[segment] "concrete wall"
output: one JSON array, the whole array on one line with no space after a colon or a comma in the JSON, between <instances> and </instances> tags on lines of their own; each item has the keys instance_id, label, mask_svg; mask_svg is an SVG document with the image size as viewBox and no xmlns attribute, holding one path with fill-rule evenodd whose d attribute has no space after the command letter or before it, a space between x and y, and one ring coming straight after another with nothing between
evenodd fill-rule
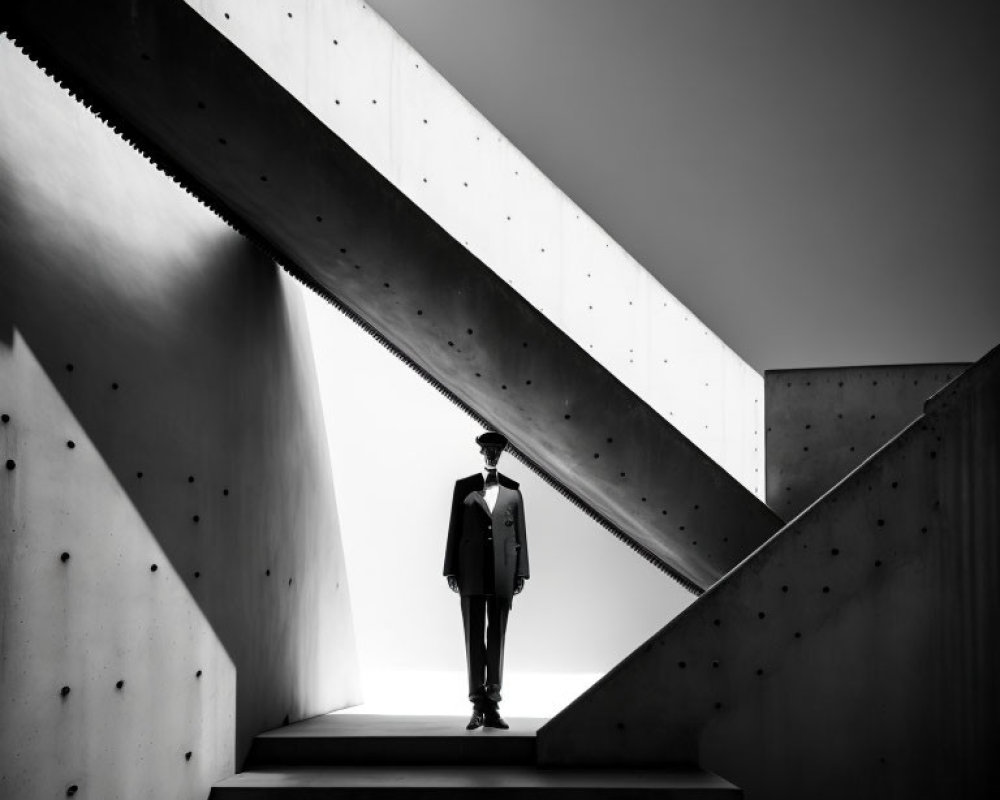
<instances>
[{"instance_id":1,"label":"concrete wall","mask_svg":"<svg viewBox=\"0 0 1000 800\"><path fill-rule=\"evenodd\" d=\"M765 375L766 457L767 504L786 520L790 520L856 467L872 453L921 414L924 401L969 365L963 363L931 364L767 371Z\"/></svg>"},{"instance_id":2,"label":"concrete wall","mask_svg":"<svg viewBox=\"0 0 1000 800\"><path fill-rule=\"evenodd\" d=\"M188 0L190 4L444 228L648 404L749 489L763 498L763 380L537 169L507 138L475 110L371 8L358 0L293 0L279 5L263 0L233 3L222 0Z\"/></svg>"},{"instance_id":3,"label":"concrete wall","mask_svg":"<svg viewBox=\"0 0 1000 800\"><path fill-rule=\"evenodd\" d=\"M238 768L253 733L358 701L354 643L333 486L312 357L298 289L251 246L154 169L10 45L0 39L0 347L0 466L0 523L0 796L14 798L63 797L72 785L85 797L205 797L210 783Z\"/></svg>"},{"instance_id":4,"label":"concrete wall","mask_svg":"<svg viewBox=\"0 0 1000 800\"><path fill-rule=\"evenodd\" d=\"M693 759L743 788L748 798L980 797L992 782L994 757L1000 738L997 629L1000 624L1000 545L1000 351L998 347L925 405L925 414L733 571L573 705L539 731L540 756L545 763L641 762Z\"/></svg>"},{"instance_id":5,"label":"concrete wall","mask_svg":"<svg viewBox=\"0 0 1000 800\"><path fill-rule=\"evenodd\" d=\"M483 429L322 298L308 295L306 301L328 427L353 610L368 704L391 690L374 682L392 682L394 672L464 671L465 657L458 597L449 590L441 574L453 482L480 469L483 461L473 440ZM536 716L555 713L576 696L550 692L535 700L533 689L551 678L537 674L604 673L691 602L694 596L613 538L594 521L516 459L504 455L499 469L520 482L525 504L532 575L523 593L515 598L507 634L505 708L526 708ZM453 707L460 714L469 708L462 679L452 681L439 705L429 704L436 714ZM421 697L431 694L427 681L421 681ZM521 674L529 691L517 690Z\"/></svg>"}]
</instances>

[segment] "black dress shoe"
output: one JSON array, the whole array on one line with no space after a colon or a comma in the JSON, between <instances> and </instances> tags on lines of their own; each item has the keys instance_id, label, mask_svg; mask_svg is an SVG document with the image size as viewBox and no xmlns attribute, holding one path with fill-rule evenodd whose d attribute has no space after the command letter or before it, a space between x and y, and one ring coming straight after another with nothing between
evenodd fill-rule
<instances>
[{"instance_id":1,"label":"black dress shoe","mask_svg":"<svg viewBox=\"0 0 1000 800\"><path fill-rule=\"evenodd\" d=\"M484 715L483 724L488 727L503 729L509 729L509 725L502 717L497 709L487 709Z\"/></svg>"},{"instance_id":2,"label":"black dress shoe","mask_svg":"<svg viewBox=\"0 0 1000 800\"><path fill-rule=\"evenodd\" d=\"M482 709L474 708L474 709L469 722L466 727L467 730L474 730L484 726L484 712Z\"/></svg>"}]
</instances>

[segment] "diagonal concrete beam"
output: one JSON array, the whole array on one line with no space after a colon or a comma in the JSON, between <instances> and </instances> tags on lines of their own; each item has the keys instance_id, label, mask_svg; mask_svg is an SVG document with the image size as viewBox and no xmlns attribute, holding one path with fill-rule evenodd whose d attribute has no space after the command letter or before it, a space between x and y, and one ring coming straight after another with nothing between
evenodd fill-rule
<instances>
[{"instance_id":1,"label":"diagonal concrete beam","mask_svg":"<svg viewBox=\"0 0 1000 800\"><path fill-rule=\"evenodd\" d=\"M644 556L696 592L709 586L778 528L781 521L768 508L599 364L428 216L231 43L180 0L111 0L94 5L60 0L7 2L1 21L12 38L164 170L276 258L291 273L345 311L467 412L509 435L515 453Z\"/></svg>"}]
</instances>

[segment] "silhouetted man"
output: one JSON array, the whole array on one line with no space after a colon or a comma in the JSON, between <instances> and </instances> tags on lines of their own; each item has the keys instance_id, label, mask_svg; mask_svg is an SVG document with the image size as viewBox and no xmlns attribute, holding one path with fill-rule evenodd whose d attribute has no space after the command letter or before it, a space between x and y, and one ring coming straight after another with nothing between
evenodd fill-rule
<instances>
[{"instance_id":1,"label":"silhouetted man","mask_svg":"<svg viewBox=\"0 0 1000 800\"><path fill-rule=\"evenodd\" d=\"M497 464L508 440L497 432L486 432L475 439L486 462L483 471L457 481L454 489L443 572L451 589L460 594L465 636L470 701L474 704L468 730L482 727L509 728L497 710L501 695L505 629L513 595L518 594L529 576L528 557L522 496L516 482L497 472ZM484 618L489 621L484 642Z\"/></svg>"}]
</instances>

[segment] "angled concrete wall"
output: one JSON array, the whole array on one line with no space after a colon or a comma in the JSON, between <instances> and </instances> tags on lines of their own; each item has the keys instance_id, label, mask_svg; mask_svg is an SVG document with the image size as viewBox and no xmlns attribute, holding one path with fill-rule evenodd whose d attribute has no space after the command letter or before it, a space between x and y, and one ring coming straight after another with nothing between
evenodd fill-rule
<instances>
[{"instance_id":1,"label":"angled concrete wall","mask_svg":"<svg viewBox=\"0 0 1000 800\"><path fill-rule=\"evenodd\" d=\"M1000 612L1000 352L999 347L927 402L922 416L778 534L539 732L540 759L546 763L696 761L741 786L749 798L979 797L992 782L993 758L1000 740L998 673Z\"/></svg>"},{"instance_id":2,"label":"angled concrete wall","mask_svg":"<svg viewBox=\"0 0 1000 800\"><path fill-rule=\"evenodd\" d=\"M968 364L948 363L766 371L765 375L766 457L767 504L786 520L790 520L856 467L872 453L921 414L925 400L966 368Z\"/></svg>"},{"instance_id":3,"label":"angled concrete wall","mask_svg":"<svg viewBox=\"0 0 1000 800\"><path fill-rule=\"evenodd\" d=\"M312 356L297 286L249 244L152 167L13 47L0 38L0 414L0 756L0 796L19 799L66 796L75 785L79 797L204 798L211 783L238 768L254 733L357 701L353 634L333 488Z\"/></svg>"},{"instance_id":4,"label":"angled concrete wall","mask_svg":"<svg viewBox=\"0 0 1000 800\"><path fill-rule=\"evenodd\" d=\"M372 9L360 0L293 0L279 4L263 0L186 0L191 5L431 217L628 387L750 490L763 498L763 379L662 286L473 107Z\"/></svg>"}]
</instances>

